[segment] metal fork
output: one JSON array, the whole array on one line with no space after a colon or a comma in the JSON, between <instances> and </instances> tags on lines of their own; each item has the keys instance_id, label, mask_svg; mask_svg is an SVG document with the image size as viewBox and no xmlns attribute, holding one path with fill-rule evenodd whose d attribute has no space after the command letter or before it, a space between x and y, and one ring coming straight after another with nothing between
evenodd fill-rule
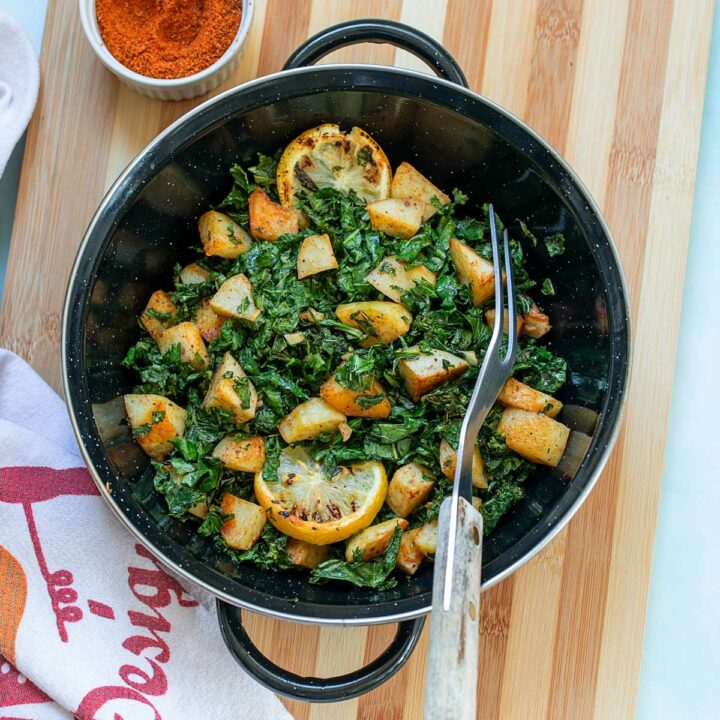
<instances>
[{"instance_id":1,"label":"metal fork","mask_svg":"<svg viewBox=\"0 0 720 720\"><path fill-rule=\"evenodd\" d=\"M476 720L476 700L483 523L481 514L472 506L472 475L473 453L479 431L513 367L517 342L514 286L507 229L503 234L505 277L507 287L508 337L506 350L501 358L505 308L500 254L494 210L490 204L489 218L495 281L495 317L492 335L461 427L452 496L443 500L438 519L438 539L434 570L430 646L425 692L425 720Z\"/></svg>"}]
</instances>

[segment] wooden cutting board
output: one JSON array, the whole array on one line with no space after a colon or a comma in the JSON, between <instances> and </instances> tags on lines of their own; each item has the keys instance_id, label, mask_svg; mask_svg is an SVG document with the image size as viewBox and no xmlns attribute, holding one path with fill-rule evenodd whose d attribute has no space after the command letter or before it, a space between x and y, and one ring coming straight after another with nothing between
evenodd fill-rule
<instances>
[{"instance_id":1,"label":"wooden cutting board","mask_svg":"<svg viewBox=\"0 0 720 720\"><path fill-rule=\"evenodd\" d=\"M259 0L244 60L227 87L279 69L290 51L309 35L329 25L356 17L387 17L413 24L441 40L463 66L471 86L526 120L569 160L597 199L619 245L632 297L634 332L633 380L622 433L606 470L587 502L569 525L534 561L483 595L479 698L482 719L615 720L634 717L646 604L674 364L713 9L713 0L468 0ZM155 134L198 101L165 104L138 96L117 82L93 56L82 35L75 1L51 0L41 57L42 81L39 105L29 130L0 324L0 343L27 358L54 387L60 389L59 334L63 294L75 251L95 207L120 170ZM327 675L348 671L375 657L390 640L394 628L332 629L300 626L253 616L249 624L254 639L275 661L297 673ZM302 720L415 720L421 717L427 633L407 666L397 677L368 696L331 706L286 704ZM421 66L412 58L389 47L375 45L347 49L332 56L333 60Z\"/></svg>"}]
</instances>

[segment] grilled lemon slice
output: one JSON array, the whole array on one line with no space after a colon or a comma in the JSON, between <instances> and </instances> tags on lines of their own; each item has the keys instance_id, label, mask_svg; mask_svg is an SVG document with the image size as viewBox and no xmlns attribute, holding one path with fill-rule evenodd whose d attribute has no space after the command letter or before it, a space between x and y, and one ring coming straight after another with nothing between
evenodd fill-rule
<instances>
[{"instance_id":1,"label":"grilled lemon slice","mask_svg":"<svg viewBox=\"0 0 720 720\"><path fill-rule=\"evenodd\" d=\"M345 467L339 467L330 477L323 466L308 455L304 448L297 446L281 451L276 481L265 481L261 472L255 475L254 490L259 504L267 511L270 522L280 531L291 537L317 545L323 545L344 540L370 525L381 508L387 493L387 477L383 464L374 460L358 463Z\"/></svg>"},{"instance_id":2,"label":"grilled lemon slice","mask_svg":"<svg viewBox=\"0 0 720 720\"><path fill-rule=\"evenodd\" d=\"M323 124L304 132L287 146L280 159L277 170L277 187L281 205L295 209L300 191L313 192L321 188L332 187L344 193L354 190L357 195L368 202L389 198L392 179L392 170L384 151L369 134L360 128L354 127L349 133L345 133L335 124Z\"/></svg>"}]
</instances>

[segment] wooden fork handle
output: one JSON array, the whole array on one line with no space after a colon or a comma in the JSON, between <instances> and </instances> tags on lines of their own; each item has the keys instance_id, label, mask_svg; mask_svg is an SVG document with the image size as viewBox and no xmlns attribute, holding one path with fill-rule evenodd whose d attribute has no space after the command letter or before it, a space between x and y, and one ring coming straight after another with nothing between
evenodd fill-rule
<instances>
[{"instance_id":1,"label":"wooden fork handle","mask_svg":"<svg viewBox=\"0 0 720 720\"><path fill-rule=\"evenodd\" d=\"M476 720L476 701L478 654L483 520L481 515L464 498L460 497L456 530L455 560L453 564L452 592L450 610L443 610L443 591L449 539L448 532L451 508L451 498L446 498L441 507L438 523L438 543L435 560L429 655L425 691L425 720Z\"/></svg>"}]
</instances>

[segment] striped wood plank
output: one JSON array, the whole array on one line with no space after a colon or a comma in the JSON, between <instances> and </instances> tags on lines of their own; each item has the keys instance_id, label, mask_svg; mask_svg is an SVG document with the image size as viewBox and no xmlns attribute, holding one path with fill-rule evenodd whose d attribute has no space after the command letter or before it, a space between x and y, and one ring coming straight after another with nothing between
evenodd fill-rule
<instances>
[{"instance_id":1,"label":"striped wood plank","mask_svg":"<svg viewBox=\"0 0 720 720\"><path fill-rule=\"evenodd\" d=\"M407 22L442 40L464 68L472 86L526 120L568 158L598 200L619 244L632 295L635 330L634 376L624 428L613 456L595 491L567 529L523 569L482 596L479 701L482 719L615 720L634 717L648 583L674 362L672 349L677 334L713 6L712 0L288 0L257 0L257 13L243 62L226 87L278 69L292 49L310 34L330 24L357 17L386 17ZM75 3L51 0L42 54L42 84L39 108L30 126L0 323L0 342L28 359L49 382L59 389L59 324L65 281L84 228L104 192L129 159L159 131L196 102L163 103L143 98L123 87L94 59L82 36ZM276 662L302 674L329 674L350 669L376 656L392 637L392 627L344 630L293 625L252 616L248 624L255 640ZM405 669L387 685L364 697L330 707L287 703L299 720L414 720L420 718L427 634ZM371 45L340 50L328 60L385 63L422 68L412 56L385 46ZM663 316L665 331L660 337L652 320Z\"/></svg>"}]
</instances>

